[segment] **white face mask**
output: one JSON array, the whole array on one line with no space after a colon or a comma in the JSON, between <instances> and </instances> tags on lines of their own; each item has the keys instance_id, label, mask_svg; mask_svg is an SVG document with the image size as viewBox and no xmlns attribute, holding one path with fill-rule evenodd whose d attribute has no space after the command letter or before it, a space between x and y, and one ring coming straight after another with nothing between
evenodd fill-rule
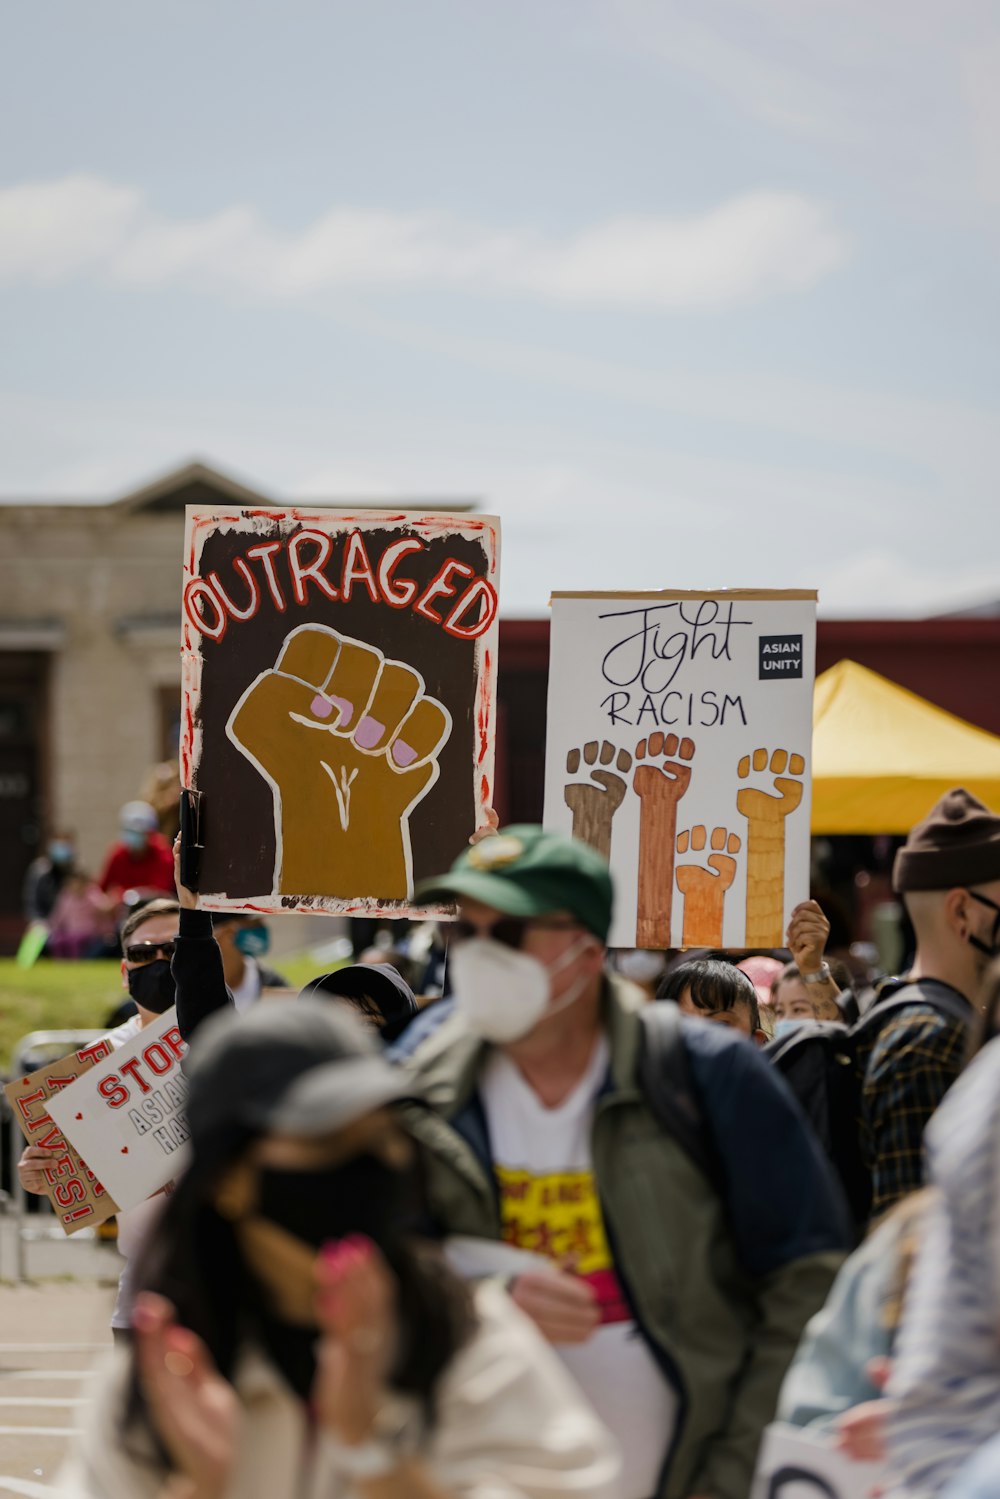
<instances>
[{"instance_id":1,"label":"white face mask","mask_svg":"<svg viewBox=\"0 0 1000 1499\"><path fill-rule=\"evenodd\" d=\"M588 982L584 974L550 1007L551 979L579 955L590 938L582 934L550 967L537 959L489 937L471 938L458 945L450 958L456 1011L470 1031L487 1041L497 1044L511 1043L527 1035L540 1020L565 1008L579 998Z\"/></svg>"}]
</instances>

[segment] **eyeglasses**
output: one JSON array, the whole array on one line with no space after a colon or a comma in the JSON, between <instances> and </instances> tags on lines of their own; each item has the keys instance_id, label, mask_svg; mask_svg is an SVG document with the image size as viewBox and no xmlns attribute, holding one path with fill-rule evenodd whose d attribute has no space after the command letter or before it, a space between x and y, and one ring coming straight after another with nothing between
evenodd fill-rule
<instances>
[{"instance_id":1,"label":"eyeglasses","mask_svg":"<svg viewBox=\"0 0 1000 1499\"><path fill-rule=\"evenodd\" d=\"M134 965L144 965L154 960L157 956L161 956L169 961L173 956L176 944L174 938L159 942L141 942L126 946L124 950L125 960Z\"/></svg>"},{"instance_id":2,"label":"eyeglasses","mask_svg":"<svg viewBox=\"0 0 1000 1499\"><path fill-rule=\"evenodd\" d=\"M451 942L458 944L479 937L488 937L517 950L522 946L525 936L529 930L571 931L580 929L580 924L570 919L531 917L504 916L484 927L459 918L450 925Z\"/></svg>"}]
</instances>

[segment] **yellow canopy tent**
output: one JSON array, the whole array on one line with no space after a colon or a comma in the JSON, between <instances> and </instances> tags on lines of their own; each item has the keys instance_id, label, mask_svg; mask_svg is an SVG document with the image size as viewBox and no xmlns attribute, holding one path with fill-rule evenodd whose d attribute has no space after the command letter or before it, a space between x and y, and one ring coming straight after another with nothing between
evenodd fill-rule
<instances>
[{"instance_id":1,"label":"yellow canopy tent","mask_svg":"<svg viewBox=\"0 0 1000 1499\"><path fill-rule=\"evenodd\" d=\"M987 733L855 662L843 659L816 679L814 707L812 834L903 834L924 817L940 796L953 786L963 786L993 809L1000 809L1000 737Z\"/></svg>"}]
</instances>

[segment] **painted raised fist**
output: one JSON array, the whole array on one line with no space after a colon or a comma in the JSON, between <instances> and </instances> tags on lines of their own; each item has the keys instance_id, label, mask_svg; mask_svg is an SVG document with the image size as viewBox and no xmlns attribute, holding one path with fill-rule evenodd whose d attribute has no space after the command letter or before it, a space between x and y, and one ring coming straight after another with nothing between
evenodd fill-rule
<instances>
[{"instance_id":1,"label":"painted raised fist","mask_svg":"<svg viewBox=\"0 0 1000 1499\"><path fill-rule=\"evenodd\" d=\"M451 733L451 716L442 704L427 695L419 672L402 662L386 660L379 650L320 625L304 625L288 633L274 669L263 672L243 693L226 724L229 737L269 783L273 791L276 843L274 891L286 895L405 900L413 893L409 816L439 776L436 755Z\"/></svg>"}]
</instances>

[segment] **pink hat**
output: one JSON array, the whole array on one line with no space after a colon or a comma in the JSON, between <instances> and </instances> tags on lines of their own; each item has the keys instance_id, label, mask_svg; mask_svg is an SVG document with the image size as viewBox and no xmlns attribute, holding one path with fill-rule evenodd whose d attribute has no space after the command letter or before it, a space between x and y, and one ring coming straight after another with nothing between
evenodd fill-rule
<instances>
[{"instance_id":1,"label":"pink hat","mask_svg":"<svg viewBox=\"0 0 1000 1499\"><path fill-rule=\"evenodd\" d=\"M747 958L735 965L749 977L757 993L759 1003L769 1005L771 1001L771 986L777 975L781 973L786 965L777 959L761 955Z\"/></svg>"}]
</instances>

